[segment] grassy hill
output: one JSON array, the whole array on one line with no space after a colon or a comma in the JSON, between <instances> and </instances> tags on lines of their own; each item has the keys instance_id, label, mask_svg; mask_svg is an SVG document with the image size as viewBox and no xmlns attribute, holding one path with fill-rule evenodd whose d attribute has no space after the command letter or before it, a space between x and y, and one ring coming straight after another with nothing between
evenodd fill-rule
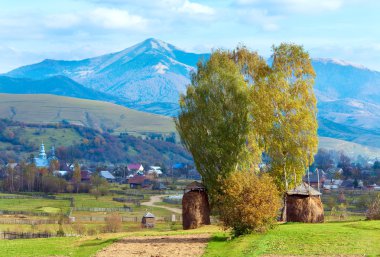
<instances>
[{"instance_id":1,"label":"grassy hill","mask_svg":"<svg viewBox=\"0 0 380 257\"><path fill-rule=\"evenodd\" d=\"M26 160L32 154L38 154L39 146L43 141L46 149L50 150L51 146L55 146L57 157L64 162L71 162L75 160L81 160L93 163L99 162L116 164L118 163L139 162L147 164L151 164L158 163L168 165L173 162L187 162L191 161L191 156L181 145L174 143L173 137L157 138L152 138L150 133L146 139L125 134L118 136L85 127L59 123L59 125L38 125L22 123L16 121L4 120L0 119L0 161L5 163L11 160L19 161Z\"/></svg>"},{"instance_id":2,"label":"grassy hill","mask_svg":"<svg viewBox=\"0 0 380 257\"><path fill-rule=\"evenodd\" d=\"M134 110L118 105L106 102L51 95L35 94L26 95L10 94L0 94L0 117L22 122L39 124L56 123L64 121L68 122L72 124L81 125L103 131L108 129L112 129L116 135L121 132L127 132L130 134L140 134L146 132L168 133L175 132L175 127L172 118ZM38 133L38 129L31 128L25 130L23 137L37 145L43 140L49 144L68 146L79 142L83 139L75 131L69 130L64 130L44 129L44 133ZM359 154L371 157L380 157L380 148L364 146L364 145L343 140L332 138L333 135L322 135L319 140L321 148L340 150L344 151L351 156L355 156ZM5 143L0 146L2 150L6 149L7 144ZM322 122L322 126L326 126L326 122Z\"/></svg>"},{"instance_id":3,"label":"grassy hill","mask_svg":"<svg viewBox=\"0 0 380 257\"><path fill-rule=\"evenodd\" d=\"M122 106L110 103L98 101L51 95L31 94L20 95L14 94L0 94L0 117L22 122L39 124L54 123L65 121L74 124L89 127L100 130L111 129L116 132L156 132L167 133L176 131L174 125L172 118L133 110Z\"/></svg>"},{"instance_id":4,"label":"grassy hill","mask_svg":"<svg viewBox=\"0 0 380 257\"><path fill-rule=\"evenodd\" d=\"M367 156L371 158L379 158L380 156L380 148L372 147L359 144L342 140L333 138L325 137L319 137L319 148L324 148L329 150L342 151L343 151L350 156L359 156L357 155Z\"/></svg>"}]
</instances>

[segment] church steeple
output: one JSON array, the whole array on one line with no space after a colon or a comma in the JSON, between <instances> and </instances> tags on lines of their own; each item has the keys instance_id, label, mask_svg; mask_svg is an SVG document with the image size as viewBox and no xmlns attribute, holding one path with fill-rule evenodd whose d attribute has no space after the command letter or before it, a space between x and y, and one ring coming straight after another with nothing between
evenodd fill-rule
<instances>
[{"instance_id":1,"label":"church steeple","mask_svg":"<svg viewBox=\"0 0 380 257\"><path fill-rule=\"evenodd\" d=\"M45 150L44 143L42 142L40 147L39 158L42 159L47 159L47 156Z\"/></svg>"}]
</instances>

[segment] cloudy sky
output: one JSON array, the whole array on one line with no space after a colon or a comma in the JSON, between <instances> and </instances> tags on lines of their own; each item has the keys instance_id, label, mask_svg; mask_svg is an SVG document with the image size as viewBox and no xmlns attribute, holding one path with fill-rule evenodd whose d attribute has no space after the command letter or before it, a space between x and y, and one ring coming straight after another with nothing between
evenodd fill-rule
<instances>
[{"instance_id":1,"label":"cloudy sky","mask_svg":"<svg viewBox=\"0 0 380 257\"><path fill-rule=\"evenodd\" d=\"M38 62L46 58L71 60L84 58L121 50L146 39L152 37L171 43L182 49L193 52L208 52L213 48L233 48L240 42L268 57L272 45L282 42L292 42L303 45L313 57L341 59L380 71L380 1L372 0L217 0L213 1L187 0L62 0L58 1L48 0L0 0L0 74L22 65Z\"/></svg>"}]
</instances>

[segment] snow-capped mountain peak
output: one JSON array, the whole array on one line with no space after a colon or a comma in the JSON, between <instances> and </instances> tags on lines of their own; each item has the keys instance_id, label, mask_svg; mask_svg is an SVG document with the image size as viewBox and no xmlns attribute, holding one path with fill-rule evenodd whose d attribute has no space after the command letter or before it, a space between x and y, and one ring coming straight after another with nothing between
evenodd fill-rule
<instances>
[{"instance_id":1,"label":"snow-capped mountain peak","mask_svg":"<svg viewBox=\"0 0 380 257\"><path fill-rule=\"evenodd\" d=\"M369 70L368 68L362 65L349 62L344 60L333 58L313 58L313 60L326 64L330 63L339 65L344 66L350 66L355 68Z\"/></svg>"}]
</instances>

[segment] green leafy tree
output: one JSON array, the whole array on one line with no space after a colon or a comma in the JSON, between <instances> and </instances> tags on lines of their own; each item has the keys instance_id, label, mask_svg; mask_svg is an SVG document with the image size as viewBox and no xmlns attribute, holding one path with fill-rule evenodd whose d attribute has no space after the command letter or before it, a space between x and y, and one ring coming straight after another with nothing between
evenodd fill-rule
<instances>
[{"instance_id":1,"label":"green leafy tree","mask_svg":"<svg viewBox=\"0 0 380 257\"><path fill-rule=\"evenodd\" d=\"M74 167L73 178L72 176L73 182L74 184L76 189L76 193L80 192L79 191L79 187L81 180L81 169L78 163L75 163Z\"/></svg>"},{"instance_id":2,"label":"green leafy tree","mask_svg":"<svg viewBox=\"0 0 380 257\"><path fill-rule=\"evenodd\" d=\"M92 187L90 191L90 192L97 200L99 197L100 196L108 194L108 190L109 186L107 181L103 178L98 175L99 174L94 174L91 178L90 180Z\"/></svg>"},{"instance_id":3,"label":"green leafy tree","mask_svg":"<svg viewBox=\"0 0 380 257\"><path fill-rule=\"evenodd\" d=\"M191 84L187 89L186 95L182 95L180 99L180 105L181 111L178 117L175 121L177 129L186 148L192 153L197 169L202 176L203 182L206 186L212 199L217 195L220 190L219 180L224 178L231 172L238 169L240 165L245 165L249 163L249 152L246 144L250 130L249 107L249 91L244 79L238 67L230 57L230 53L219 50L212 53L208 61L198 63L197 68L197 72L191 75Z\"/></svg>"},{"instance_id":4,"label":"green leafy tree","mask_svg":"<svg viewBox=\"0 0 380 257\"><path fill-rule=\"evenodd\" d=\"M196 165L211 196L211 200L222 194L221 183L232 172L239 170L258 171L257 165L263 153L267 154L270 160L269 170L279 190L283 192L301 181L307 167L313 163L313 157L317 150L318 143L317 139L316 100L313 90L315 74L308 53L300 46L292 44L282 44L273 48L272 63L270 67L262 57L244 47L239 47L231 52L221 50L213 52L208 62L199 62L197 72L192 74L191 84L188 88L185 96L181 96L180 103L181 112L176 120L176 125L185 147L192 153Z\"/></svg>"}]
</instances>

